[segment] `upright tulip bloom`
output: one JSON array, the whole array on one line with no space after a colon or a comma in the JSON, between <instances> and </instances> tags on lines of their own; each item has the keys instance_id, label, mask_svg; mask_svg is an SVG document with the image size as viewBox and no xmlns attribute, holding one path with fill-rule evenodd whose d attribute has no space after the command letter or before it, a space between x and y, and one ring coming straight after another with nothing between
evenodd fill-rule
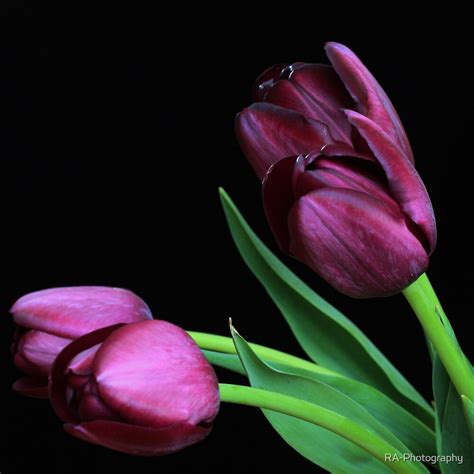
<instances>
[{"instance_id":1,"label":"upright tulip bloom","mask_svg":"<svg viewBox=\"0 0 474 474\"><path fill-rule=\"evenodd\" d=\"M431 203L423 183L415 169L412 151L402 125L392 104L378 83L351 50L337 43L329 43L325 49L333 66L301 63L275 66L266 71L258 78L254 88L254 103L236 117L236 134L242 149L257 174L263 181L264 208L271 228L282 251L300 259L340 291L350 296L359 298L389 295L401 291L424 272L436 243L436 226Z\"/></svg>"},{"instance_id":2,"label":"upright tulip bloom","mask_svg":"<svg viewBox=\"0 0 474 474\"><path fill-rule=\"evenodd\" d=\"M208 435L219 409L219 393L217 379L213 369L193 340L182 329L166 321L153 320L101 329L80 338L65 348L57 358L51 372L50 385L50 398L57 415L64 421L67 432L83 440L129 454L155 456L174 452L199 441Z\"/></svg>"},{"instance_id":3,"label":"upright tulip bloom","mask_svg":"<svg viewBox=\"0 0 474 474\"><path fill-rule=\"evenodd\" d=\"M86 286L48 289L28 294L20 298L10 310L17 327L13 351L15 365L27 375L15 382L13 388L22 394L40 398L48 395L47 383L49 371L58 353L73 340L91 331L118 323L129 323L152 319L151 313L144 301L130 291L118 288Z\"/></svg>"}]
</instances>

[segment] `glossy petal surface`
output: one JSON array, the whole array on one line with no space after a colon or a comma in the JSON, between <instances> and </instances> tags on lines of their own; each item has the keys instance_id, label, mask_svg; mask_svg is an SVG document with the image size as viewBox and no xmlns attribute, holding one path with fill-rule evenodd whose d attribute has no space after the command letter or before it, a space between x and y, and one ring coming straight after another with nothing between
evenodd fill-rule
<instances>
[{"instance_id":1,"label":"glossy petal surface","mask_svg":"<svg viewBox=\"0 0 474 474\"><path fill-rule=\"evenodd\" d=\"M93 369L99 393L109 406L130 423L152 427L161 427L177 423L199 424L203 421L211 422L217 414L219 403L218 386L214 371L192 339L180 328L167 322L154 320L126 326L113 333L102 345L95 358Z\"/></svg>"},{"instance_id":2,"label":"glossy petal surface","mask_svg":"<svg viewBox=\"0 0 474 474\"><path fill-rule=\"evenodd\" d=\"M130 323L152 318L151 312L143 300L130 291L118 288L85 286L79 287L52 288L28 294L19 299L11 309L16 324L65 338L73 339L102 327L118 323Z\"/></svg>"},{"instance_id":3,"label":"glossy petal surface","mask_svg":"<svg viewBox=\"0 0 474 474\"><path fill-rule=\"evenodd\" d=\"M237 138L244 153L259 178L262 179L270 166L283 158L293 155L306 154L314 150L319 150L325 145L334 141L325 125L320 122L307 118L297 112L270 104L264 103L256 103L241 112L236 119L236 132Z\"/></svg>"},{"instance_id":4,"label":"glossy petal surface","mask_svg":"<svg viewBox=\"0 0 474 474\"><path fill-rule=\"evenodd\" d=\"M388 97L374 77L356 55L348 48L340 43L330 42L326 46L326 52L334 68L352 96L357 105L357 111L377 123L381 129L393 139L399 146L408 160L412 162L414 161L411 147L402 124L396 111Z\"/></svg>"},{"instance_id":5,"label":"glossy petal surface","mask_svg":"<svg viewBox=\"0 0 474 474\"><path fill-rule=\"evenodd\" d=\"M422 230L428 243L429 253L434 250L436 243L436 224L432 205L424 184L413 165L401 154L398 148L376 123L353 111L345 111L351 122L365 139L383 168L385 172L391 192L400 207Z\"/></svg>"},{"instance_id":6,"label":"glossy petal surface","mask_svg":"<svg viewBox=\"0 0 474 474\"><path fill-rule=\"evenodd\" d=\"M383 203L365 194L351 190L325 188L309 194L299 200L292 209L289 218L289 225L291 237L291 253L308 265L341 292L356 298L386 296L400 291L424 271L428 263L428 257L418 239L410 232L401 213L397 215Z\"/></svg>"}]
</instances>

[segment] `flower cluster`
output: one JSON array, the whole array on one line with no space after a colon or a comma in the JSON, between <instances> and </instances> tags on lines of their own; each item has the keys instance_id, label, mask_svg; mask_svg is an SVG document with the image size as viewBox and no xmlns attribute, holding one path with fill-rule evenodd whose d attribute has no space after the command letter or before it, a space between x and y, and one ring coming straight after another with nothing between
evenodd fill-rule
<instances>
[{"instance_id":1,"label":"flower cluster","mask_svg":"<svg viewBox=\"0 0 474 474\"><path fill-rule=\"evenodd\" d=\"M16 366L26 374L13 385L15 390L25 395L37 397L49 397L55 412L62 421L67 432L81 439L126 453L150 456L175 452L206 437L219 410L219 395L217 379L213 369L193 340L184 330L168 322L153 319L150 310L143 300L128 290L104 287L71 287L43 290L23 296L10 309L16 324L16 335L12 349Z\"/></svg>"}]
</instances>

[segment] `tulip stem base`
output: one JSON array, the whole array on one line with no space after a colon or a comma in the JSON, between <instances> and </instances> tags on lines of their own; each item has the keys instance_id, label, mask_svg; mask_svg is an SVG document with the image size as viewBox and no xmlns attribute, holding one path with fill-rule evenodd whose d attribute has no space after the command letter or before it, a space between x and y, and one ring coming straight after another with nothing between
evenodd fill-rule
<instances>
[{"instance_id":1,"label":"tulip stem base","mask_svg":"<svg viewBox=\"0 0 474 474\"><path fill-rule=\"evenodd\" d=\"M421 324L429 341L439 356L459 395L466 395L470 400L474 399L474 375L470 364L458 345L454 332L443 310L435 292L430 283L425 273L420 278L403 291L404 295L413 309Z\"/></svg>"},{"instance_id":2,"label":"tulip stem base","mask_svg":"<svg viewBox=\"0 0 474 474\"><path fill-rule=\"evenodd\" d=\"M374 433L357 424L351 420L335 412L301 399L278 393L252 387L219 383L221 401L231 403L250 406L268 410L291 416L324 428L339 435L358 446L385 464L396 473L421 473L420 469L414 462L388 462L386 454L398 455L400 460L404 455Z\"/></svg>"}]
</instances>

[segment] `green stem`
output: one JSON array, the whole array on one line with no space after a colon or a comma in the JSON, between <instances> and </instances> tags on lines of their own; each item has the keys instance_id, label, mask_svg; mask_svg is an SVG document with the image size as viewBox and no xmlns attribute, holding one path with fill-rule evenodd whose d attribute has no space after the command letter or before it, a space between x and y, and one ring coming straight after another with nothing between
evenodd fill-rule
<instances>
[{"instance_id":1,"label":"green stem","mask_svg":"<svg viewBox=\"0 0 474 474\"><path fill-rule=\"evenodd\" d=\"M465 395L472 400L474 396L474 376L470 365L458 345L451 326L425 273L420 278L407 288L403 292L418 318L429 340L439 356L457 391L461 395Z\"/></svg>"},{"instance_id":2,"label":"green stem","mask_svg":"<svg viewBox=\"0 0 474 474\"><path fill-rule=\"evenodd\" d=\"M250 343L252 350L261 358L270 362L281 363L285 365L318 373L330 374L334 375L334 372L309 361L300 358L277 350L256 344ZM232 338L211 334L198 332L188 331L188 333L194 340L201 349L211 350L231 354L237 354L237 352Z\"/></svg>"},{"instance_id":3,"label":"green stem","mask_svg":"<svg viewBox=\"0 0 474 474\"><path fill-rule=\"evenodd\" d=\"M297 418L322 427L339 435L358 446L385 464L396 473L420 473L419 467L413 462L389 462L385 459L387 454L396 455L401 459L404 455L377 435L339 414L309 402L293 397L274 392L251 387L227 384L219 384L221 401L226 402L251 406L270 410Z\"/></svg>"}]
</instances>

